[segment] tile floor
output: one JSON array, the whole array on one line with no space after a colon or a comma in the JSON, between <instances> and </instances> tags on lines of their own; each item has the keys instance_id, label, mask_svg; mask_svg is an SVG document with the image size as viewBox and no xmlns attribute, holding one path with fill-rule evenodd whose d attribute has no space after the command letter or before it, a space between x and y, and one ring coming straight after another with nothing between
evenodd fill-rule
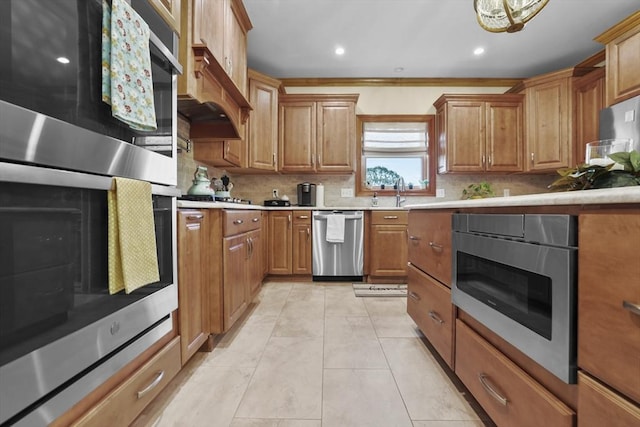
<instances>
[{"instance_id":1,"label":"tile floor","mask_svg":"<svg viewBox=\"0 0 640 427\"><path fill-rule=\"evenodd\" d=\"M422 335L406 312L406 300L402 298L356 298L350 283L298 283L266 282L246 318L222 338L211 353L198 353L185 367L176 379L141 416L136 424L158 427L172 426L291 427L350 427L361 426L470 427L493 426L476 404L465 399L465 391L451 374L447 374L425 344Z\"/></svg>"}]
</instances>

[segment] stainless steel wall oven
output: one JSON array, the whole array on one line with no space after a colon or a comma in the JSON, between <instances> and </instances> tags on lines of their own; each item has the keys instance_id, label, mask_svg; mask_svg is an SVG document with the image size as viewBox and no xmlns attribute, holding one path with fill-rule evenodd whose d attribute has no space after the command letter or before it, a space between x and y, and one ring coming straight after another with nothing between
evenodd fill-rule
<instances>
[{"instance_id":1,"label":"stainless steel wall oven","mask_svg":"<svg viewBox=\"0 0 640 427\"><path fill-rule=\"evenodd\" d=\"M177 309L176 224L177 169L177 75L181 69L177 61L177 37L146 0L131 0L131 4L150 26L154 95L158 130L150 132L135 131L114 119L100 97L100 26L102 9L100 0L9 0L0 2L0 50L4 59L0 65L0 425L47 425L173 329L172 312ZM156 242L160 280L130 293L108 294L107 222L107 194L114 176L151 182ZM50 60L64 48L70 66L61 70Z\"/></svg>"},{"instance_id":2,"label":"stainless steel wall oven","mask_svg":"<svg viewBox=\"0 0 640 427\"><path fill-rule=\"evenodd\" d=\"M480 214L453 214L453 272L452 299L454 304L472 316L548 370L567 383L576 383L576 334L577 222L574 216L567 215L529 214L521 215Z\"/></svg>"}]
</instances>

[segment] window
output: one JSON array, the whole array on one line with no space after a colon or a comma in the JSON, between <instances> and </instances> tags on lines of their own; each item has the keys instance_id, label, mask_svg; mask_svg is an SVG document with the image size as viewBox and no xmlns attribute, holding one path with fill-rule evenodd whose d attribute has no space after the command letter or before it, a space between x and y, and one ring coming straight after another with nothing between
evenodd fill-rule
<instances>
[{"instance_id":1,"label":"window","mask_svg":"<svg viewBox=\"0 0 640 427\"><path fill-rule=\"evenodd\" d=\"M357 189L358 196L372 195L375 191L378 195L395 194L394 186L400 177L404 178L406 194L421 195L435 195L435 188L434 141L434 115L358 115L358 128L360 136Z\"/></svg>"}]
</instances>

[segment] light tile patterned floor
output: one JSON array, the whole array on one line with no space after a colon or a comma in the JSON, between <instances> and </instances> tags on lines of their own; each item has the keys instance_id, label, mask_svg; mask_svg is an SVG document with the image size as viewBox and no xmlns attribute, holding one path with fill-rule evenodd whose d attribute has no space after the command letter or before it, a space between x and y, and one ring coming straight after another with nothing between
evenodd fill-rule
<instances>
[{"instance_id":1,"label":"light tile patterned floor","mask_svg":"<svg viewBox=\"0 0 640 427\"><path fill-rule=\"evenodd\" d=\"M406 312L406 300L402 298L356 298L350 283L298 283L266 282L247 317L222 338L212 353L197 353L178 377L143 414L136 425L206 427L385 427L396 426L433 427L472 427L493 426L483 413L465 399L464 390L456 380L446 373L422 340L422 335Z\"/></svg>"}]
</instances>

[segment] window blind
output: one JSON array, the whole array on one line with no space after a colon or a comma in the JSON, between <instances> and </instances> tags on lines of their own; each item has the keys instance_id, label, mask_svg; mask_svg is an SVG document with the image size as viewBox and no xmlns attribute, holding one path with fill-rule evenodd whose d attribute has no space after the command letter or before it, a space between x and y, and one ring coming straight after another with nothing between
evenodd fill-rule
<instances>
[{"instance_id":1,"label":"window blind","mask_svg":"<svg viewBox=\"0 0 640 427\"><path fill-rule=\"evenodd\" d=\"M426 122L365 122L363 133L363 155L372 157L377 156L403 156L427 152L428 143L427 138Z\"/></svg>"}]
</instances>

